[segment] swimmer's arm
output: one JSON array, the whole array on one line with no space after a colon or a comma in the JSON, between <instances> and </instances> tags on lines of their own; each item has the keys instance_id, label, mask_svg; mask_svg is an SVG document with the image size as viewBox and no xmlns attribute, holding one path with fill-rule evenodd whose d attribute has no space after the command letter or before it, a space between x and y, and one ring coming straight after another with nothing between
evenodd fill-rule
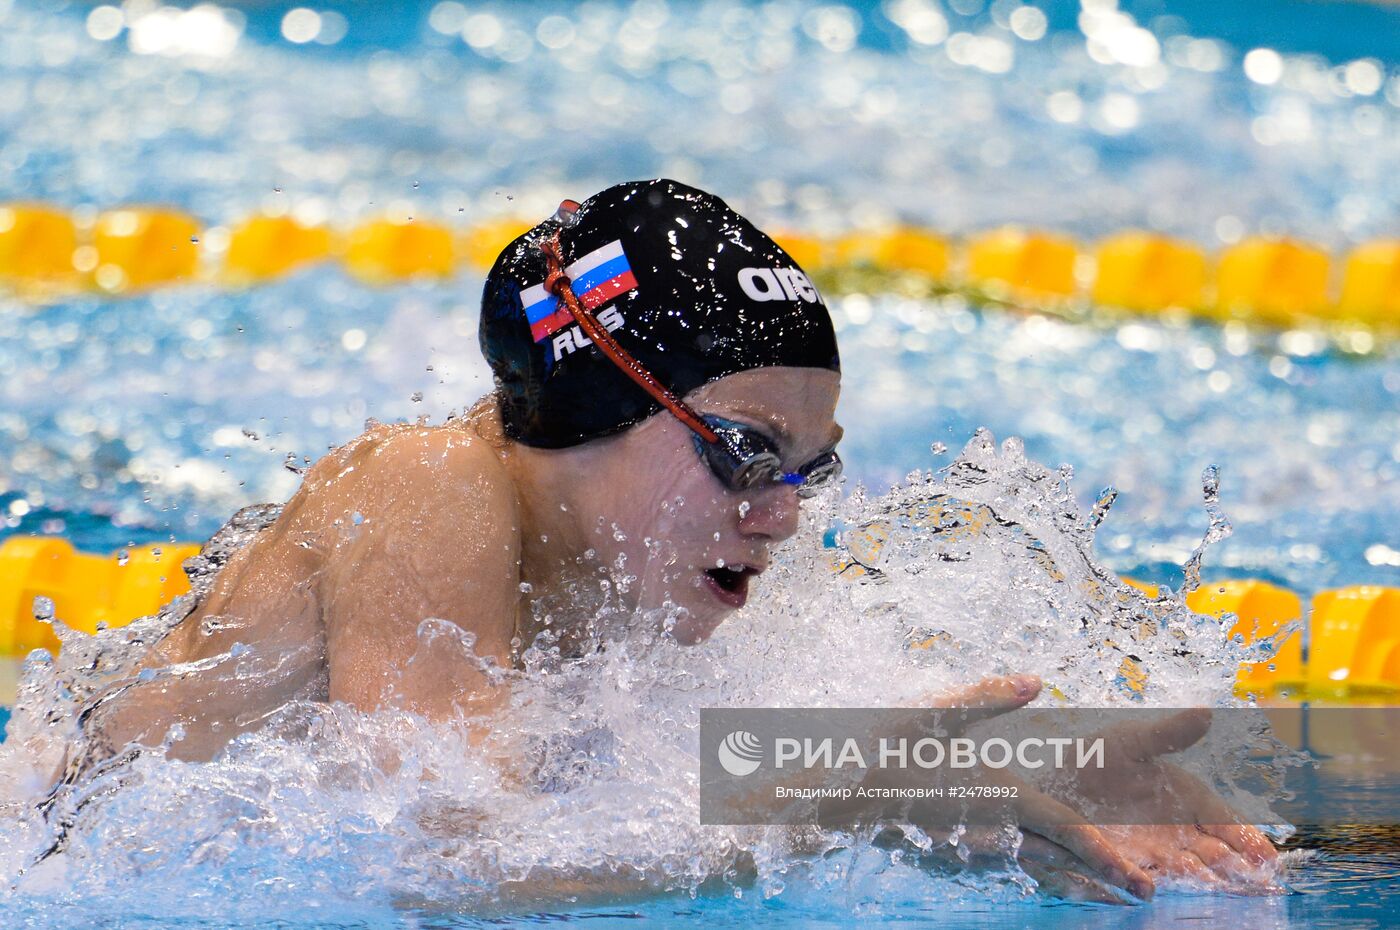
<instances>
[{"instance_id":1,"label":"swimmer's arm","mask_svg":"<svg viewBox=\"0 0 1400 930\"><path fill-rule=\"evenodd\" d=\"M519 593L519 528L514 491L493 451L482 441L443 431L410 431L386 439L365 464L332 532L331 551L319 584L326 632L331 701L344 701L368 712L388 705L416 713L436 722L495 713L508 698L508 691L485 663L508 668Z\"/></svg>"}]
</instances>

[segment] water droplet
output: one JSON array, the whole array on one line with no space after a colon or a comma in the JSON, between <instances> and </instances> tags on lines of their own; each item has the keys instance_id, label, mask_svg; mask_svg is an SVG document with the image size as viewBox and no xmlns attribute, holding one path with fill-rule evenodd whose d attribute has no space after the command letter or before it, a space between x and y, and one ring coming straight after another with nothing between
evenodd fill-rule
<instances>
[{"instance_id":1,"label":"water droplet","mask_svg":"<svg viewBox=\"0 0 1400 930\"><path fill-rule=\"evenodd\" d=\"M47 622L52 621L55 615L55 607L54 602L50 597L39 595L34 597L32 607L32 615L35 620L41 622Z\"/></svg>"},{"instance_id":2,"label":"water droplet","mask_svg":"<svg viewBox=\"0 0 1400 930\"><path fill-rule=\"evenodd\" d=\"M533 590L533 586L528 582L522 582L519 583L519 591L523 594L530 594Z\"/></svg>"},{"instance_id":3,"label":"water droplet","mask_svg":"<svg viewBox=\"0 0 1400 930\"><path fill-rule=\"evenodd\" d=\"M935 441L930 447L931 453L935 456L940 456L946 454L948 448L946 444L940 441Z\"/></svg>"},{"instance_id":4,"label":"water droplet","mask_svg":"<svg viewBox=\"0 0 1400 930\"><path fill-rule=\"evenodd\" d=\"M244 436L252 441L260 441L260 437L257 433L246 427L242 429L242 433Z\"/></svg>"},{"instance_id":5,"label":"water droplet","mask_svg":"<svg viewBox=\"0 0 1400 930\"><path fill-rule=\"evenodd\" d=\"M124 566L129 563L130 555L128 549L120 549L117 558L117 564L120 566Z\"/></svg>"},{"instance_id":6,"label":"water droplet","mask_svg":"<svg viewBox=\"0 0 1400 930\"><path fill-rule=\"evenodd\" d=\"M1087 524L1089 529L1096 529L1106 517L1118 494L1117 488L1109 486L1101 490L1099 495L1095 502Z\"/></svg>"},{"instance_id":7,"label":"water droplet","mask_svg":"<svg viewBox=\"0 0 1400 930\"><path fill-rule=\"evenodd\" d=\"M414 403L419 403L423 401L424 396L422 391L416 391L411 395L410 400Z\"/></svg>"},{"instance_id":8,"label":"water droplet","mask_svg":"<svg viewBox=\"0 0 1400 930\"><path fill-rule=\"evenodd\" d=\"M362 524L365 518L363 516L359 511L354 511L351 516L352 523L357 526Z\"/></svg>"},{"instance_id":9,"label":"water droplet","mask_svg":"<svg viewBox=\"0 0 1400 930\"><path fill-rule=\"evenodd\" d=\"M1202 487L1205 508L1210 522L1206 533L1183 567L1184 581L1182 592L1183 596L1196 590L1201 583L1200 570L1203 557L1208 547L1230 536L1233 531L1231 523L1219 505L1219 470L1217 465L1210 465L1202 472Z\"/></svg>"},{"instance_id":10,"label":"water droplet","mask_svg":"<svg viewBox=\"0 0 1400 930\"><path fill-rule=\"evenodd\" d=\"M740 519L744 519L751 510L751 503L747 500L743 500L738 506L738 514Z\"/></svg>"}]
</instances>

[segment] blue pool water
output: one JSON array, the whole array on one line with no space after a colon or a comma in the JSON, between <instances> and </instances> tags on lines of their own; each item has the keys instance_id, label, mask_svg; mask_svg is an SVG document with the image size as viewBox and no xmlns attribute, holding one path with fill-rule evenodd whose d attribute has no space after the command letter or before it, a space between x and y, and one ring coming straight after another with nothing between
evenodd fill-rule
<instances>
[{"instance_id":1,"label":"blue pool water","mask_svg":"<svg viewBox=\"0 0 1400 930\"><path fill-rule=\"evenodd\" d=\"M88 4L0 2L0 201L43 198L82 212L140 200L177 204L216 229L259 207L347 225L389 209L465 224L514 215L545 216L562 196L582 197L622 177L667 175L716 190L764 225L833 232L905 219L959 235L1008 221L1049 225L1088 240L1129 225L1154 228L1217 248L1251 232L1299 234L1341 254L1353 243L1393 232L1400 196L1400 7L1367 4L1154 2L1096 3L1044 3L1042 27L1007 1L819 3L347 4L320 18L319 38L297 45L282 36L289 4L264 4L181 22L172 11L132 2L115 33ZM1097 539L1099 558L1118 571L1173 584L1206 527L1199 474L1216 463L1235 535L1209 550L1207 577L1264 577L1304 594L1349 583L1400 584L1400 347L1385 342L1340 346L1318 334L1153 320L1073 322L943 300L856 293L832 299L846 371L841 409L849 474L879 491L912 470L945 464L978 427L1021 438L1033 460L1072 464L1081 501L1108 484L1123 492ZM450 283L370 289L325 266L246 292L193 284L121 299L78 297L38 309L0 297L0 533L60 533L85 550L207 537L240 505L286 498L299 480L286 466L354 436L367 417L442 420L488 388L474 333L481 275L468 269ZM272 920L299 927L473 926L502 923L844 925L877 921L975 928L1115 926L1380 927L1400 925L1400 845L1390 832L1303 836L1289 895L1261 898L1168 894L1142 909L1043 904L945 888L936 895L875 862L855 861L845 885L789 882L781 895L716 895L513 915L432 914L386 900L374 874L279 873L279 858L246 845L179 888L179 900L140 900L140 869L126 889L120 926L217 926ZM114 904L74 876L36 894L0 896L5 926L70 926L110 918ZM1243 53L1259 46L1282 52L1280 80L1265 85L1244 74ZM278 910L259 909L251 873ZM211 858L218 836L187 847Z\"/></svg>"}]
</instances>

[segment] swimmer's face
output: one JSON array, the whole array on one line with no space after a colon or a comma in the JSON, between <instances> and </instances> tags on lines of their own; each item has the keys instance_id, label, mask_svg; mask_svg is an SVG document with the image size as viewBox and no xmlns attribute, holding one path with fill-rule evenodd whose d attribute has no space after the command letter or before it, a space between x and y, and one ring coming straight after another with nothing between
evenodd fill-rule
<instances>
[{"instance_id":1,"label":"swimmer's face","mask_svg":"<svg viewBox=\"0 0 1400 930\"><path fill-rule=\"evenodd\" d=\"M592 532L590 544L607 563L636 578L627 594L639 608L655 608L670 601L685 610L671 633L685 645L704 641L725 617L742 605L770 562L770 549L797 532L800 502L793 485L767 484L740 492L727 489L696 452L691 431L670 414L661 412L611 442L606 462L607 480L588 482L595 499L585 512L608 515ZM791 471L832 449L842 433L834 418L840 374L822 369L774 367L736 373L696 389L685 399L702 414L715 414L755 428L776 446L785 471Z\"/></svg>"}]
</instances>

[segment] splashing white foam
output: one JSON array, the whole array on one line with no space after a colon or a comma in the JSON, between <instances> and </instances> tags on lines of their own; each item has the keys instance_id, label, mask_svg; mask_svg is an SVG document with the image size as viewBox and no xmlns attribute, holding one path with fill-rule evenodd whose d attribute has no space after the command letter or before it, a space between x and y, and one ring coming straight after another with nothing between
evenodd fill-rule
<instances>
[{"instance_id":1,"label":"splashing white foam","mask_svg":"<svg viewBox=\"0 0 1400 930\"><path fill-rule=\"evenodd\" d=\"M151 642L189 613L225 558L278 513L275 507L240 512L192 564L195 591L156 616L92 636L61 628L63 655L30 657L8 741L0 747L0 810L9 842L0 847L0 899L12 907L91 901L158 901L165 914L255 918L432 904L475 909L521 906L520 888L554 879L557 900L616 875L660 889L696 893L717 876L753 878L735 886L802 900L836 894L870 900L963 896L962 886L907 866L863 836L698 824L698 711L711 706L886 706L913 702L994 673L1031 672L1046 679L1040 703L1226 705L1239 661L1258 657L1226 639L1227 624L1190 613L1178 592L1150 600L1094 561L1093 536L1112 495L1083 518L1070 491L1070 476L1027 460L1017 439L1000 446L984 430L941 473L917 474L885 495L828 493L814 500L803 530L774 563L749 605L703 646L686 648L653 633L655 621L629 625L577 659L532 649L512 678L510 724L474 746L467 724L435 726L404 712L359 713L346 705L290 702L262 729L238 737L211 763L177 762L160 748L119 756L50 791L49 778L80 733L83 713L133 670ZM977 893L1019 896L1026 881L983 879ZM421 638L458 637L469 662L470 640L448 624L427 622ZM1211 478L1212 530L1202 548L1227 532ZM823 531L841 526L837 549L822 548Z\"/></svg>"}]
</instances>

